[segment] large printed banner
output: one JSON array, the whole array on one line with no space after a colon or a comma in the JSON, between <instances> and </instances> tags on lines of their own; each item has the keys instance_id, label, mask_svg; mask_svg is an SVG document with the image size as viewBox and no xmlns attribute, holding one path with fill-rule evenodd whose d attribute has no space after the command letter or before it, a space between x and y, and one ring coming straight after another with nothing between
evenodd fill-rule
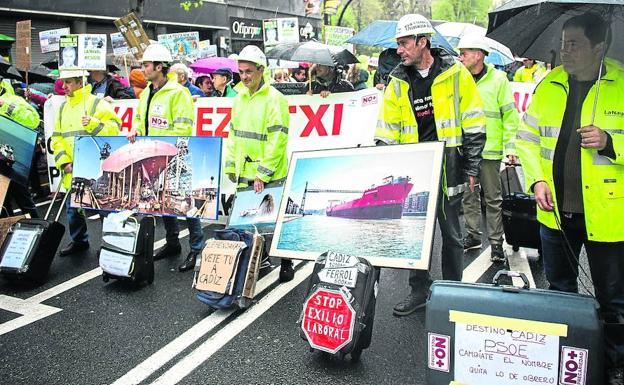
<instances>
[{"instance_id":1,"label":"large printed banner","mask_svg":"<svg viewBox=\"0 0 624 385\"><path fill-rule=\"evenodd\" d=\"M325 99L318 96L296 95L288 96L290 117L288 152L321 149L346 148L373 144L374 132L381 101L381 93L373 88L352 93L334 94ZM199 98L195 104L195 136L215 136L228 137L233 98ZM54 96L44 105L44 123L47 147L50 182L51 189L55 189L60 179L60 171L55 167L54 156L50 143L50 138L54 129L55 117L64 98L60 96ZM114 100L113 106L122 123L122 132L129 132L139 100ZM227 178L222 178L221 192L233 193L235 189ZM227 138L223 143L223 161L227 151Z\"/></svg>"}]
</instances>

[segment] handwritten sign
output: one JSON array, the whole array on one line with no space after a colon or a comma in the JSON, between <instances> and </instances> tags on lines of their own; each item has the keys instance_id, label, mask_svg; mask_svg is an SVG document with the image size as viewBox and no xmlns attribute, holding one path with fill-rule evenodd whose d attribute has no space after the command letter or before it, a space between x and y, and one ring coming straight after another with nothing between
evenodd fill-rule
<instances>
[{"instance_id":1,"label":"handwritten sign","mask_svg":"<svg viewBox=\"0 0 624 385\"><path fill-rule=\"evenodd\" d=\"M137 60L141 60L144 50L150 45L149 39L138 17L133 13L131 13L113 21L115 25L122 34L126 41L129 47L129 50Z\"/></svg>"},{"instance_id":2,"label":"handwritten sign","mask_svg":"<svg viewBox=\"0 0 624 385\"><path fill-rule=\"evenodd\" d=\"M0 267L5 268L9 268L22 269L28 256L32 249L36 238L40 231L36 229L27 229L19 228L15 230L11 236L9 244L5 250L0 263Z\"/></svg>"},{"instance_id":3,"label":"handwritten sign","mask_svg":"<svg viewBox=\"0 0 624 385\"><path fill-rule=\"evenodd\" d=\"M237 266L239 252L247 245L243 242L219 240L209 240L206 245L202 253L200 268L197 278L195 287L197 290L210 291L224 294L228 289L228 284L233 276Z\"/></svg>"},{"instance_id":4,"label":"handwritten sign","mask_svg":"<svg viewBox=\"0 0 624 385\"><path fill-rule=\"evenodd\" d=\"M491 385L526 384L556 384L558 376L559 336L542 334L534 331L513 330L502 327L456 323L455 332L455 345L454 352L455 360L454 373L456 382L468 384Z\"/></svg>"},{"instance_id":5,"label":"handwritten sign","mask_svg":"<svg viewBox=\"0 0 624 385\"><path fill-rule=\"evenodd\" d=\"M31 62L31 20L24 21L20 21L16 22L16 52L17 56L16 63L16 67L20 70L26 71L30 70Z\"/></svg>"},{"instance_id":6,"label":"handwritten sign","mask_svg":"<svg viewBox=\"0 0 624 385\"><path fill-rule=\"evenodd\" d=\"M103 248L102 247L100 254L99 264L103 271L116 276L129 277L132 264L133 260L133 256L131 255L116 252Z\"/></svg>"}]
</instances>

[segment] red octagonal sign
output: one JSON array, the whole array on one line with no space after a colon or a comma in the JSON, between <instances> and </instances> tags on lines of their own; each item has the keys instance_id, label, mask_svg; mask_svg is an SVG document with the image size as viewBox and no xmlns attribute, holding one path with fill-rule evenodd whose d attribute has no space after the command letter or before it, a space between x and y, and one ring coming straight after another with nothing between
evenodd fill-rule
<instances>
[{"instance_id":1,"label":"red octagonal sign","mask_svg":"<svg viewBox=\"0 0 624 385\"><path fill-rule=\"evenodd\" d=\"M334 354L348 344L353 339L353 328L355 317L355 311L346 298L340 291L323 288L317 288L304 304L303 314L303 318L301 326L309 342L311 347Z\"/></svg>"}]
</instances>

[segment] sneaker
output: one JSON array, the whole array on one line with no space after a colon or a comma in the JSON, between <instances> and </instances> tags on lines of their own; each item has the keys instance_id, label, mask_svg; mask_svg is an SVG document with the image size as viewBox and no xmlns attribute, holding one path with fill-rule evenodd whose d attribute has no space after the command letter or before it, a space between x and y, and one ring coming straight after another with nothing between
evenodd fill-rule
<instances>
[{"instance_id":1,"label":"sneaker","mask_svg":"<svg viewBox=\"0 0 624 385\"><path fill-rule=\"evenodd\" d=\"M492 244L491 247L491 255L490 257L492 262L500 262L504 263L506 260L506 258L502 245L498 244Z\"/></svg>"},{"instance_id":2,"label":"sneaker","mask_svg":"<svg viewBox=\"0 0 624 385\"><path fill-rule=\"evenodd\" d=\"M609 385L624 385L624 368L613 368L607 370L607 375L606 384Z\"/></svg>"},{"instance_id":3,"label":"sneaker","mask_svg":"<svg viewBox=\"0 0 624 385\"><path fill-rule=\"evenodd\" d=\"M286 282L291 281L294 277L294 271L293 264L292 260L285 259L281 259L281 266L279 274L279 282L283 283Z\"/></svg>"},{"instance_id":4,"label":"sneaker","mask_svg":"<svg viewBox=\"0 0 624 385\"><path fill-rule=\"evenodd\" d=\"M165 246L160 249L154 256L154 261L160 260L166 258L179 255L181 251L181 247L180 243L174 244L172 244L166 243Z\"/></svg>"},{"instance_id":5,"label":"sneaker","mask_svg":"<svg viewBox=\"0 0 624 385\"><path fill-rule=\"evenodd\" d=\"M406 298L394 306L393 313L396 316L405 316L411 314L417 310L425 307L427 298L428 296L426 292L410 292Z\"/></svg>"},{"instance_id":6,"label":"sneaker","mask_svg":"<svg viewBox=\"0 0 624 385\"><path fill-rule=\"evenodd\" d=\"M482 244L481 240L475 238L471 236L466 236L463 241L464 247L464 251L470 250L473 249L481 248Z\"/></svg>"},{"instance_id":7,"label":"sneaker","mask_svg":"<svg viewBox=\"0 0 624 385\"><path fill-rule=\"evenodd\" d=\"M262 258L260 265L260 269L265 269L271 267L271 263L269 259L268 255Z\"/></svg>"}]
</instances>

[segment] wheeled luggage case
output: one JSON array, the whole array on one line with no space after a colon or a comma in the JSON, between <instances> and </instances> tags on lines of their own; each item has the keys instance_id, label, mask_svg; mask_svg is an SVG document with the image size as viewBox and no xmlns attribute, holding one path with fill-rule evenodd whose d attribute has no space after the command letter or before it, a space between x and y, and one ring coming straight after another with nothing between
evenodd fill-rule
<instances>
[{"instance_id":1,"label":"wheeled luggage case","mask_svg":"<svg viewBox=\"0 0 624 385\"><path fill-rule=\"evenodd\" d=\"M0 273L9 279L15 279L41 285L44 281L64 234L65 228L58 220L62 211L69 193L65 194L54 221L47 220L60 191L60 184L43 219L21 219L11 227L0 249Z\"/></svg>"},{"instance_id":2,"label":"wheeled luggage case","mask_svg":"<svg viewBox=\"0 0 624 385\"><path fill-rule=\"evenodd\" d=\"M255 286L259 276L260 266L264 248L264 237L260 234L234 228L215 231L215 239L218 240L238 242L244 242L245 246L238 253L236 257L236 268L232 272L231 276L227 277L226 289L225 293L210 291L198 291L196 296L199 301L215 309L226 309L236 306L242 309L249 307L255 294ZM203 257L202 251L202 257L197 259L195 270L194 285L196 285L199 278L198 272L200 271Z\"/></svg>"},{"instance_id":3,"label":"wheeled luggage case","mask_svg":"<svg viewBox=\"0 0 624 385\"><path fill-rule=\"evenodd\" d=\"M501 177L507 193L503 194L502 209L503 228L506 242L511 245L514 251L518 251L520 247L524 247L538 249L540 256L541 254L540 225L537 219L536 212L536 202L534 196L521 192L517 174L514 167L506 167Z\"/></svg>"},{"instance_id":4,"label":"wheeled luggage case","mask_svg":"<svg viewBox=\"0 0 624 385\"><path fill-rule=\"evenodd\" d=\"M500 270L494 278L493 284L475 284L445 281L437 281L432 284L426 310L427 352L427 385L455 384L472 385L492 384L501 385L518 384L601 385L603 376L603 331L599 318L597 302L590 296L529 288L528 279L522 274ZM498 279L503 276L522 277L525 287L501 286Z\"/></svg>"},{"instance_id":5,"label":"wheeled luggage case","mask_svg":"<svg viewBox=\"0 0 624 385\"><path fill-rule=\"evenodd\" d=\"M115 223L116 216L123 213L116 213L107 215L103 222L102 244L99 254L99 264L103 271L102 278L105 283L112 279L118 279L129 280L136 284L147 283L152 285L154 278L154 263L153 258L154 244L155 218L151 216L139 216L135 214L131 215L126 218Z\"/></svg>"},{"instance_id":6,"label":"wheeled luggage case","mask_svg":"<svg viewBox=\"0 0 624 385\"><path fill-rule=\"evenodd\" d=\"M300 337L309 342L311 351L319 350L335 355L342 360L349 353L353 361L358 361L363 351L370 346L372 338L380 269L373 266L366 259L333 252L325 252L316 259L313 272L308 282L308 289L302 313L299 321L301 324ZM354 312L354 320L351 332L350 341L342 346L338 342L335 346L338 350L315 344L311 335L311 328L318 329L314 317L309 320L310 311L307 307L310 301L314 301L314 297L320 290L338 294L348 300L350 307Z\"/></svg>"}]
</instances>

